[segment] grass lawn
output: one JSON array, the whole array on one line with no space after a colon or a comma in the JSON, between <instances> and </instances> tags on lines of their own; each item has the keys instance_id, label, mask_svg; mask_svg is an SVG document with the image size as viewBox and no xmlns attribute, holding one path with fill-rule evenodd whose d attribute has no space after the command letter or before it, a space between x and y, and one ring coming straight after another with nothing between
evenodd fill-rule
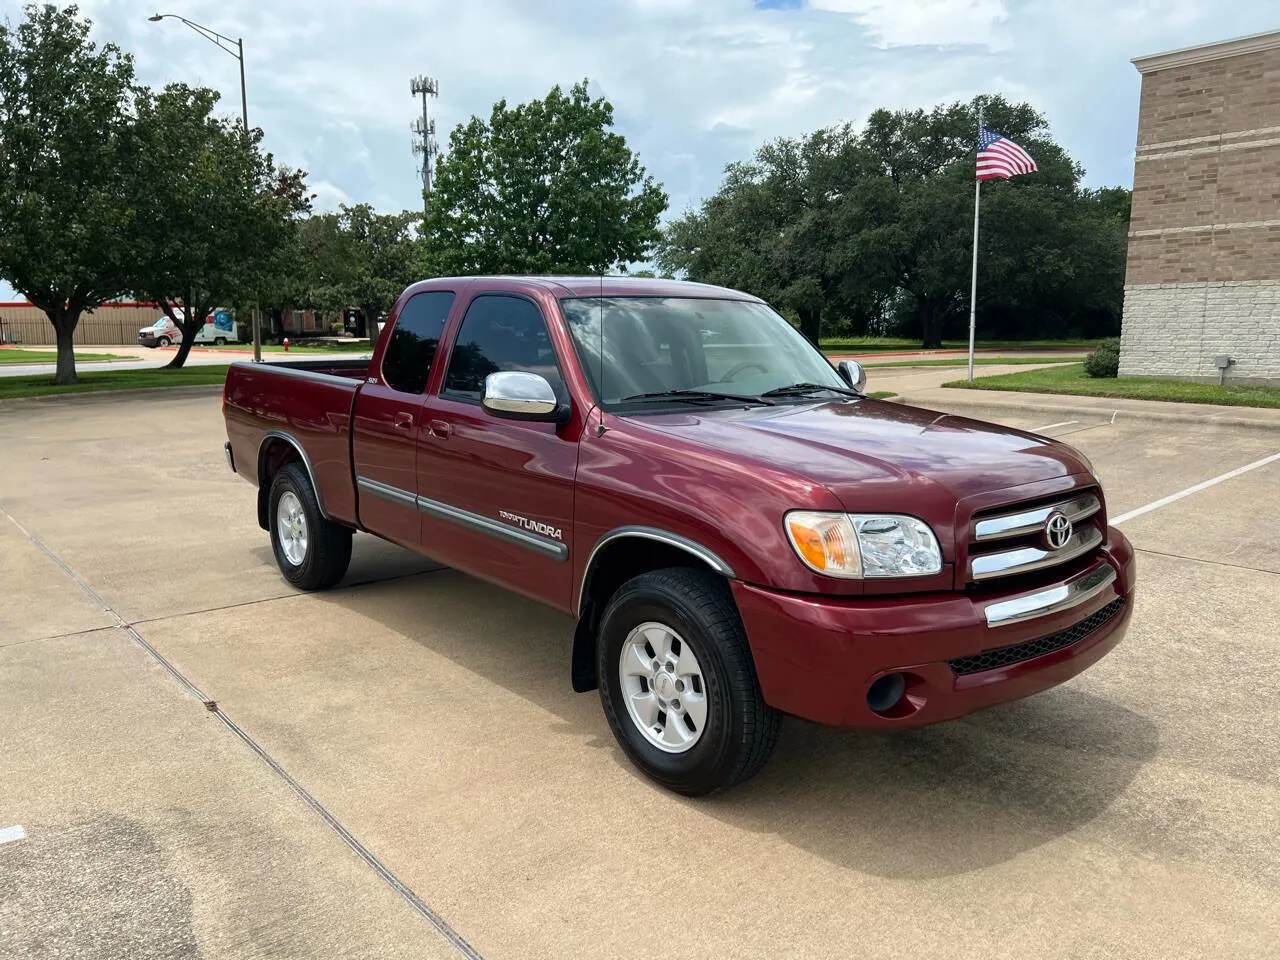
<instances>
[{"instance_id":1,"label":"grass lawn","mask_svg":"<svg viewBox=\"0 0 1280 960\"><path fill-rule=\"evenodd\" d=\"M1084 373L1083 364L1070 364L1045 369L978 378L971 383L967 379L943 383L947 387L1109 397L1244 406L1280 408L1280 388L1239 384L1220 386L1208 383L1190 382L1149 377L1090 378Z\"/></svg>"},{"instance_id":2,"label":"grass lawn","mask_svg":"<svg viewBox=\"0 0 1280 960\"><path fill-rule=\"evenodd\" d=\"M922 350L919 339L887 337L836 337L821 339L820 344L823 351L847 353L904 352ZM1093 349L1102 341L1098 339L1070 339L1066 340L1028 340L1024 341L1004 340L978 341L975 348L979 350L1001 349L1014 350L1054 350L1058 349L1084 351ZM943 341L942 350L968 349L968 340Z\"/></svg>"},{"instance_id":3,"label":"grass lawn","mask_svg":"<svg viewBox=\"0 0 1280 960\"><path fill-rule=\"evenodd\" d=\"M373 347L368 340L355 343L345 344L315 344L291 343L289 354L322 354L336 352L351 352L370 351ZM198 344L195 348L202 349L224 351L252 351L252 342L222 345ZM263 353L285 353L282 345L274 344L263 344L261 348Z\"/></svg>"},{"instance_id":4,"label":"grass lawn","mask_svg":"<svg viewBox=\"0 0 1280 960\"><path fill-rule=\"evenodd\" d=\"M861 364L865 369L901 367L967 367L967 356L954 358L886 361L868 361ZM1008 357L1004 358L983 356L975 358L975 365L1026 365L1062 362L1053 357Z\"/></svg>"},{"instance_id":5,"label":"grass lawn","mask_svg":"<svg viewBox=\"0 0 1280 960\"><path fill-rule=\"evenodd\" d=\"M885 399L897 396L897 393L890 391L877 391L865 395L873 399Z\"/></svg>"},{"instance_id":6,"label":"grass lawn","mask_svg":"<svg viewBox=\"0 0 1280 960\"><path fill-rule=\"evenodd\" d=\"M57 357L56 351L35 350L18 348L5 348L0 350L0 364L25 364L56 363ZM83 353L76 352L76 363L89 362L100 362L136 359L129 356L104 353Z\"/></svg>"},{"instance_id":7,"label":"grass lawn","mask_svg":"<svg viewBox=\"0 0 1280 960\"><path fill-rule=\"evenodd\" d=\"M118 390L160 388L208 384L222 384L226 379L227 365L200 365L176 369L156 368L79 373L79 382L68 386L55 386L52 375L25 377L0 377L0 400L36 396Z\"/></svg>"}]
</instances>

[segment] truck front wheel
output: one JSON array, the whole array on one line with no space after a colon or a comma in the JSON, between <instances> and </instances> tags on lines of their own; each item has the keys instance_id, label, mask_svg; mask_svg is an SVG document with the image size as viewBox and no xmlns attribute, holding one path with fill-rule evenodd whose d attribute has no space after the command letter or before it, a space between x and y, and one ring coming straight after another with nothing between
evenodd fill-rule
<instances>
[{"instance_id":1,"label":"truck front wheel","mask_svg":"<svg viewBox=\"0 0 1280 960\"><path fill-rule=\"evenodd\" d=\"M352 530L323 518L308 476L297 463L289 463L277 473L271 485L269 497L269 511L271 540L278 567L289 582L303 590L324 590L336 585L346 573L351 556Z\"/></svg>"},{"instance_id":2,"label":"truck front wheel","mask_svg":"<svg viewBox=\"0 0 1280 960\"><path fill-rule=\"evenodd\" d=\"M651 778L677 792L691 796L703 795L748 779L760 770L776 745L781 717L763 701L742 622L725 580L709 571L672 568L645 573L625 583L610 600L601 622L597 651L600 698L609 724L626 755Z\"/></svg>"}]
</instances>

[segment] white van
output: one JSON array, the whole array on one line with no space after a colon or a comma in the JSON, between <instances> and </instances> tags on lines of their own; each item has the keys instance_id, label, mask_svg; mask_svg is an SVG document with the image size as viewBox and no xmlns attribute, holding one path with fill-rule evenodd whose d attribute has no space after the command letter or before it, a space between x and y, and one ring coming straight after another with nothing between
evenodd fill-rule
<instances>
[{"instance_id":1,"label":"white van","mask_svg":"<svg viewBox=\"0 0 1280 960\"><path fill-rule=\"evenodd\" d=\"M218 308L208 315L203 326L197 333L194 339L194 344L206 344L221 345L240 342L238 327L228 310ZM174 324L165 316L160 316L152 326L141 328L139 332L139 341L142 345L150 347L166 347L182 340L181 328ZM178 311L179 319L185 316L182 312Z\"/></svg>"}]
</instances>

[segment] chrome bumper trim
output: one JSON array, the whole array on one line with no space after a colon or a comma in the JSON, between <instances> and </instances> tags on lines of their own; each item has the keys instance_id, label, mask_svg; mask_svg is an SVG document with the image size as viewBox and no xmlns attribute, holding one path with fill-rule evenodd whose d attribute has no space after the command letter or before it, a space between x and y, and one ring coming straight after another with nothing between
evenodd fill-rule
<instances>
[{"instance_id":1,"label":"chrome bumper trim","mask_svg":"<svg viewBox=\"0 0 1280 960\"><path fill-rule=\"evenodd\" d=\"M1034 547L1027 547L974 557L970 562L970 581L981 581L1033 571L1066 563L1098 547L1103 542L1103 532L1096 527L1087 527L1073 535L1061 549L1049 551Z\"/></svg>"},{"instance_id":2,"label":"chrome bumper trim","mask_svg":"<svg viewBox=\"0 0 1280 960\"><path fill-rule=\"evenodd\" d=\"M1095 494L1089 493L1073 499L1027 511L984 519L975 524L974 540L981 542L1033 534L1041 531L1050 514L1056 511L1063 513L1074 524L1093 515L1101 509L1101 501Z\"/></svg>"},{"instance_id":3,"label":"chrome bumper trim","mask_svg":"<svg viewBox=\"0 0 1280 960\"><path fill-rule=\"evenodd\" d=\"M1085 603L1112 585L1117 579L1116 570L1110 563L1106 563L1054 587L1011 599L989 604L983 609L988 627L1004 626L1047 615Z\"/></svg>"},{"instance_id":4,"label":"chrome bumper trim","mask_svg":"<svg viewBox=\"0 0 1280 960\"><path fill-rule=\"evenodd\" d=\"M235 466L231 443L228 441L224 443L224 453L228 468L234 473L237 472Z\"/></svg>"}]
</instances>

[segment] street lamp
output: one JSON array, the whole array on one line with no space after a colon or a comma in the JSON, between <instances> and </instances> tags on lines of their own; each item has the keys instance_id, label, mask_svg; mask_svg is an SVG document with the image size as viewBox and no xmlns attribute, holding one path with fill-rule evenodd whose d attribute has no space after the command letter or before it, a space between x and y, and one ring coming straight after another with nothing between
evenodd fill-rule
<instances>
[{"instance_id":1,"label":"street lamp","mask_svg":"<svg viewBox=\"0 0 1280 960\"><path fill-rule=\"evenodd\" d=\"M232 39L179 15L157 13L147 19L152 22L159 22L167 18L172 18L180 21L238 60L241 86L242 123L247 136L249 129L247 115L247 98L245 80L245 69L242 38ZM255 308L252 319L254 362L261 362L261 336L259 316Z\"/></svg>"}]
</instances>

